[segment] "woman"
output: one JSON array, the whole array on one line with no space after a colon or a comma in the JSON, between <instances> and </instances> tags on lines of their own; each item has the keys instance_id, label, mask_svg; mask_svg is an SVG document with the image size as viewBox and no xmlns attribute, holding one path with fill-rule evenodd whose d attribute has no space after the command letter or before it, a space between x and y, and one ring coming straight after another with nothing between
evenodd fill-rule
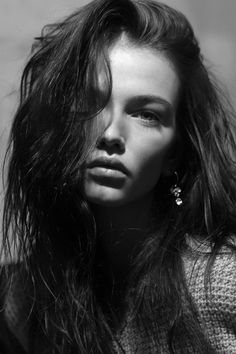
<instances>
[{"instance_id":1,"label":"woman","mask_svg":"<svg viewBox=\"0 0 236 354\"><path fill-rule=\"evenodd\" d=\"M5 298L5 317L8 327L28 353L229 353L236 350L235 321L236 280L235 243L236 215L235 209L236 195L234 117L229 104L204 66L198 43L188 22L182 14L163 4L147 0L97 0L83 7L62 22L47 27L35 45L33 54L23 73L21 89L21 101L13 124L9 149L10 158L4 216L4 249L8 256L11 236L18 256L16 265L6 269L8 288Z\"/></svg>"}]
</instances>

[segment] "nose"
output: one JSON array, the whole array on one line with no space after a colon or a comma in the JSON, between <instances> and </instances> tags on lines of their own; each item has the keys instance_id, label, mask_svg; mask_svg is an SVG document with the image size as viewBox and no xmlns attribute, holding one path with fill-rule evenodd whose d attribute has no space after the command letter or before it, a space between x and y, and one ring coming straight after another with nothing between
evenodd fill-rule
<instances>
[{"instance_id":1,"label":"nose","mask_svg":"<svg viewBox=\"0 0 236 354\"><path fill-rule=\"evenodd\" d=\"M101 149L106 150L109 154L114 153L123 153L125 150L125 144L126 140L125 137L126 133L125 130L126 130L125 126L124 117L120 114L112 114L112 116L108 117L103 116L101 118L105 124L105 128L101 137L100 138L98 142L98 148Z\"/></svg>"}]
</instances>

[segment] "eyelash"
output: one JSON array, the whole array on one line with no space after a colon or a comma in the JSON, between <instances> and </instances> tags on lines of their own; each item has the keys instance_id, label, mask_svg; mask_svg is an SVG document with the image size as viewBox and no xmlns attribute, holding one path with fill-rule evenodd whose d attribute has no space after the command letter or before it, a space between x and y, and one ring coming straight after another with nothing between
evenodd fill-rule
<instances>
[{"instance_id":1,"label":"eyelash","mask_svg":"<svg viewBox=\"0 0 236 354\"><path fill-rule=\"evenodd\" d=\"M146 123L144 124L153 125L159 125L160 123L160 116L158 114L151 111L139 111L141 112L136 112L131 115L134 117L138 117Z\"/></svg>"}]
</instances>

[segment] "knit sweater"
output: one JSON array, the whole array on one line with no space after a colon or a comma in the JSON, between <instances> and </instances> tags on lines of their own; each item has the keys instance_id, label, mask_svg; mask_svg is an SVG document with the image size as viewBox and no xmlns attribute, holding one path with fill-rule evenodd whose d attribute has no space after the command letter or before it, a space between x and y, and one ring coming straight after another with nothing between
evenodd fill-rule
<instances>
[{"instance_id":1,"label":"knit sweater","mask_svg":"<svg viewBox=\"0 0 236 354\"><path fill-rule=\"evenodd\" d=\"M236 353L236 254L234 254L227 247L223 248L216 258L212 270L210 280L210 293L205 291L204 280L204 274L207 262L210 255L210 248L205 246L198 248L198 251L194 250L187 252L183 257L184 262L187 286L196 308L199 322L203 332L215 351L215 353L225 354ZM125 326L120 336L122 344L125 349L126 354L157 353L156 346L145 336L145 332L137 328L131 321L126 327ZM159 322L157 338L159 344L158 353L169 353L167 342L166 319L161 318ZM187 340L185 346L175 348L177 354L199 353L196 348L192 348L191 344Z\"/></svg>"},{"instance_id":2,"label":"knit sweater","mask_svg":"<svg viewBox=\"0 0 236 354\"><path fill-rule=\"evenodd\" d=\"M214 349L216 353L225 354L236 353L236 255L230 248L224 247L216 257L211 273L210 282L210 301L207 295L204 285L204 274L206 265L211 251L209 247L203 246L194 247L183 255L183 261L185 270L187 286L196 308L198 317L202 330ZM27 340L26 336L27 320L25 308L25 297L20 284L16 283L9 294L6 305L5 314L6 321L10 330L17 338L25 349L27 346ZM140 327L139 328L132 322L127 319L126 324L118 335L119 340L126 354L130 354L157 353L157 347L150 339ZM166 324L163 318L158 325L158 353L169 353L167 342ZM193 349L187 342L185 346L180 348L176 348L176 353L198 353L197 349ZM117 351L119 354L119 347Z\"/></svg>"}]
</instances>

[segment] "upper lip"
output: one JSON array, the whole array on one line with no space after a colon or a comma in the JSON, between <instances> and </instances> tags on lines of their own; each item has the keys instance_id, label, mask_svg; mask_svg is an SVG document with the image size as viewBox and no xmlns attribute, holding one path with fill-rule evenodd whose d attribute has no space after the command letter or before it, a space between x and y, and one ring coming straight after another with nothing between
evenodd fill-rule
<instances>
[{"instance_id":1,"label":"upper lip","mask_svg":"<svg viewBox=\"0 0 236 354\"><path fill-rule=\"evenodd\" d=\"M103 167L111 169L118 170L128 175L129 173L128 169L122 164L120 160L116 158L103 157L99 157L94 159L88 163L87 167L91 168L94 167Z\"/></svg>"}]
</instances>

